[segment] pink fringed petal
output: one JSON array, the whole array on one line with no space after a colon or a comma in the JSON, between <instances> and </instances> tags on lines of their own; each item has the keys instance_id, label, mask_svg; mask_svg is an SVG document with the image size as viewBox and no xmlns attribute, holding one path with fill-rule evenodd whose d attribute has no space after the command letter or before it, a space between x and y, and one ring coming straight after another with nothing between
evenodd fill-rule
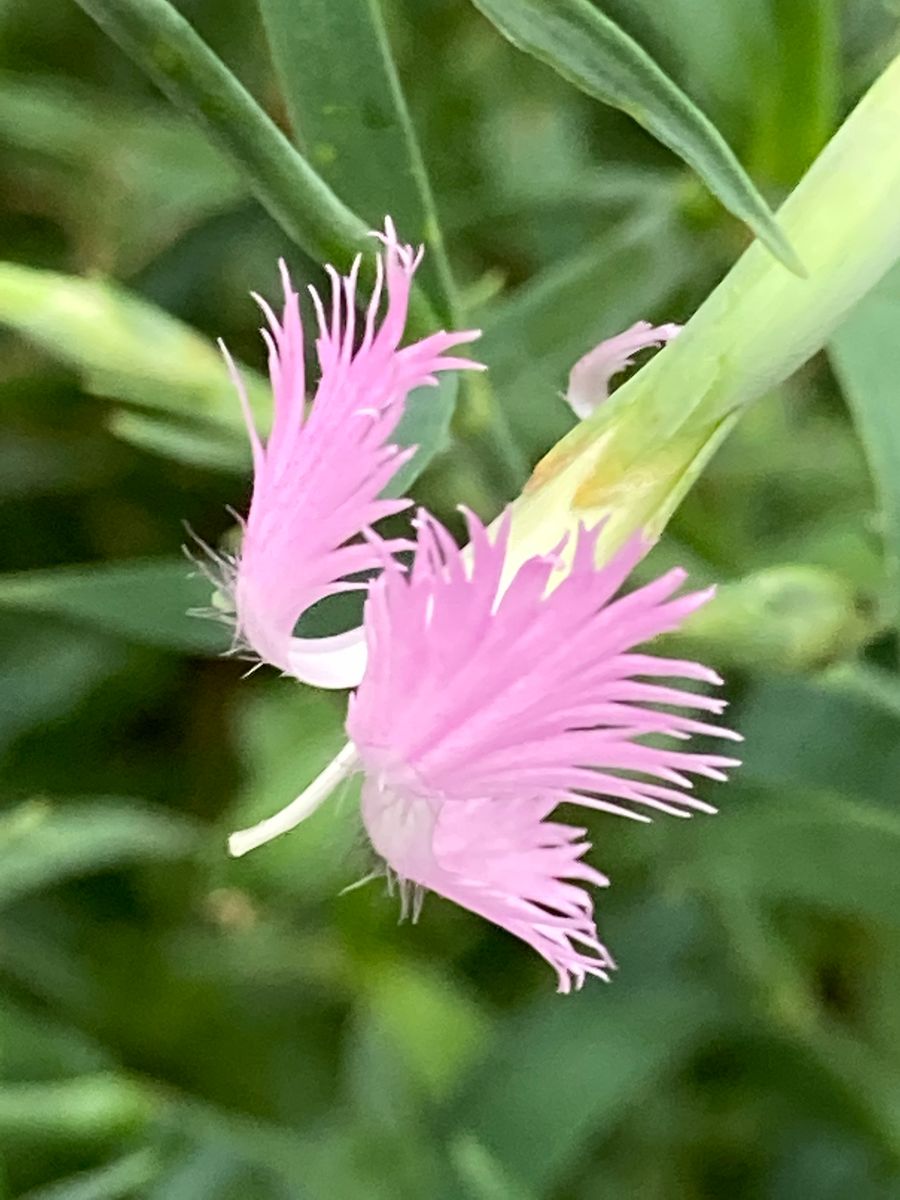
<instances>
[{"instance_id":1,"label":"pink fringed petal","mask_svg":"<svg viewBox=\"0 0 900 1200\"><path fill-rule=\"evenodd\" d=\"M413 277L422 253L399 243L392 222L386 221L375 289L362 322L357 321L355 306L359 258L344 279L328 267L332 286L329 306L312 291L318 322L316 346L320 378L313 402L307 411L303 330L297 294L282 262L284 305L280 317L258 297L267 325L262 332L269 350L269 371L274 401L274 426L264 447L255 429L243 387L229 360L247 423L254 463L253 493L233 586L238 640L259 658L300 679L324 687L350 687L359 682L365 666L365 643L360 630L332 639L303 639L293 635L299 615L323 597L353 587L347 576L381 569L386 559L407 545L401 538L382 541L371 533L362 541L358 536L377 522L406 508L409 501L379 498L395 474L411 457L415 448L399 448L391 443L410 391L435 382L438 371L480 366L465 358L450 356L445 352L478 336L476 331L437 333L400 350ZM377 318L384 291L387 303L380 325Z\"/></svg>"},{"instance_id":2,"label":"pink fringed petal","mask_svg":"<svg viewBox=\"0 0 900 1200\"><path fill-rule=\"evenodd\" d=\"M383 790L370 780L363 790L363 815L373 846L402 880L436 893L502 927L531 946L556 969L561 993L581 987L588 974L607 979L615 964L597 936L592 900L584 885L607 886L609 880L581 860L588 849L583 830L545 820L554 804L538 800L512 800L499 804L490 800L474 800L442 805L426 799Z\"/></svg>"},{"instance_id":3,"label":"pink fringed petal","mask_svg":"<svg viewBox=\"0 0 900 1200\"><path fill-rule=\"evenodd\" d=\"M594 566L598 531L580 530L569 574L548 592L557 555L530 559L502 592L501 581L509 536L509 519L502 520L493 540L477 518L467 514L471 543L466 558L435 518L420 512L416 555L411 572L387 571L370 587L365 616L370 664L349 707L347 729L366 775L363 814L370 838L395 875L471 909L524 940L553 965L565 992L591 974L605 976L614 964L597 938L590 898L583 885L607 882L581 859L589 847L581 831L546 820L561 801L646 820L645 809L680 816L716 810L692 793L691 776L721 781L736 759L713 753L692 753L658 743L661 734L681 744L695 735L736 740L739 736L689 713L720 713L724 701L650 680L679 677L711 685L720 682L714 673L696 664L635 653L633 647L675 627L710 597L710 591L678 596L685 574L676 570L617 599L615 595L646 547L636 538L601 568Z\"/></svg>"}]
</instances>

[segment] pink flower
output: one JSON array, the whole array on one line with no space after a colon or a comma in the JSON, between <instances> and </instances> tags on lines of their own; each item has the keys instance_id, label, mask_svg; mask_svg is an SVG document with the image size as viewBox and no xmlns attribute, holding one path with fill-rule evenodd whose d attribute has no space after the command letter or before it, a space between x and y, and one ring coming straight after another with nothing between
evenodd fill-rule
<instances>
[{"instance_id":1,"label":"pink flower","mask_svg":"<svg viewBox=\"0 0 900 1200\"><path fill-rule=\"evenodd\" d=\"M662 346L680 332L682 326L670 323L655 328L646 321L639 321L628 329L612 338L603 341L580 359L571 370L566 400L580 420L588 417L597 407L608 399L610 379L632 364L634 354L645 348Z\"/></svg>"},{"instance_id":2,"label":"pink flower","mask_svg":"<svg viewBox=\"0 0 900 1200\"><path fill-rule=\"evenodd\" d=\"M236 643L288 674L320 687L341 688L357 685L364 671L366 648L361 627L333 637L305 638L293 635L299 616L323 597L366 586L347 577L381 567L385 559L408 544L405 540L358 536L380 520L409 506L410 500L382 497L395 474L412 456L416 447L401 448L391 443L411 390L436 383L436 371L480 367L467 359L449 356L447 350L478 337L478 331L434 334L400 349L412 281L424 251L399 244L391 220L386 220L376 283L357 342L355 308L359 256L344 279L327 266L332 284L330 317L315 290L310 289L318 320L316 347L320 379L310 409L306 409L304 339L298 300L283 261L280 265L286 303L280 321L265 301L256 296L269 325L261 331L269 350L269 371L274 401L274 423L266 445L258 437L243 384L228 357L248 428L254 465L253 493L239 557L224 564L236 618ZM379 325L376 317L385 283L387 308Z\"/></svg>"},{"instance_id":3,"label":"pink flower","mask_svg":"<svg viewBox=\"0 0 900 1200\"><path fill-rule=\"evenodd\" d=\"M471 545L461 552L441 523L420 513L415 561L409 573L391 561L369 591L364 615L370 656L365 676L350 703L347 724L350 746L297 801L265 823L231 837L231 852L239 855L297 823L324 799L339 779L363 771L362 816L370 840L416 916L425 890L432 890L495 923L529 944L556 969L560 992L581 986L588 974L606 978L614 962L598 938L588 886L606 886L606 878L585 862L585 830L550 818L563 801L646 821L646 809L682 816L716 810L691 794L691 775L719 781L735 759L645 744L641 739L650 734L683 740L695 734L740 740L736 734L669 708L719 714L726 702L657 681L679 677L708 685L722 682L704 666L634 651L634 647L675 628L710 597L710 591L675 596L686 575L678 569L620 598L613 598L647 547L636 538L603 567L594 565L598 530L578 532L572 563L561 582L549 591L559 554L531 558L502 588L510 518L504 517L493 540L475 516L467 515Z\"/></svg>"}]
</instances>

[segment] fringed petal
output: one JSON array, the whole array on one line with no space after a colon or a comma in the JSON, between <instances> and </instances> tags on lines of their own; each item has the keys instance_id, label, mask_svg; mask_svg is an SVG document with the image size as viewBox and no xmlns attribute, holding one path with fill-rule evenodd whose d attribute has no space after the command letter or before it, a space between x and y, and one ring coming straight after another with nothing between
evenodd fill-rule
<instances>
[{"instance_id":1,"label":"fringed petal","mask_svg":"<svg viewBox=\"0 0 900 1200\"><path fill-rule=\"evenodd\" d=\"M562 801L643 821L651 811L682 817L716 810L692 791L692 776L719 782L737 761L721 754L674 749L695 736L740 740L730 731L690 713L719 714L724 703L700 692L651 681L681 677L707 686L721 681L706 667L635 652L635 646L672 629L709 598L710 592L678 594L686 576L678 569L617 599L617 592L647 546L636 538L601 568L594 566L598 531L579 530L569 573L553 590L547 590L558 556L533 557L520 568L504 590L501 582L509 535L509 519L500 520L493 538L473 515L467 514L471 542L464 555L434 517L418 513L416 554L410 572L386 572L370 586L365 613L369 668L349 707L347 729L366 775L363 814L369 835L394 876L412 886L434 890L523 939L555 967L562 992L581 985L588 974L606 978L613 962L597 937L588 885L603 886L607 881L582 860L589 847L581 831L547 820Z\"/></svg>"},{"instance_id":2,"label":"fringed petal","mask_svg":"<svg viewBox=\"0 0 900 1200\"><path fill-rule=\"evenodd\" d=\"M476 338L478 332L437 333L400 350L413 278L422 254L399 242L392 223L387 220L378 263L378 282L362 323L356 317L358 257L343 279L330 267L331 294L327 303L313 291L318 327L316 343L320 379L311 406L306 407L303 330L298 297L284 264L280 263L285 302L280 316L261 298L274 406L273 427L264 447L256 431L240 379L229 361L248 427L254 462L253 492L240 552L232 575L237 642L263 660L304 681L323 687L350 687L359 682L365 666L365 643L360 631L321 640L296 638L293 631L301 614L324 596L356 586L348 577L380 571L386 560L407 546L404 539L359 538L363 530L406 507L408 501L382 498L382 492L415 451L391 443L411 390L435 382L437 372L480 365L445 352ZM387 304L379 325L377 312L384 290Z\"/></svg>"}]
</instances>

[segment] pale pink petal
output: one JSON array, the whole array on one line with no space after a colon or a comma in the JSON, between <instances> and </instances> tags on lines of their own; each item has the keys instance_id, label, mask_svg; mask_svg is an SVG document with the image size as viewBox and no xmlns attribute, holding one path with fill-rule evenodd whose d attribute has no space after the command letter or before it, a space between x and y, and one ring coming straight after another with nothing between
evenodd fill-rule
<instances>
[{"instance_id":1,"label":"pale pink petal","mask_svg":"<svg viewBox=\"0 0 900 1200\"><path fill-rule=\"evenodd\" d=\"M680 816L716 810L692 791L691 776L721 781L736 759L711 752L690 753L658 742L661 734L682 745L694 735L737 740L737 734L687 714L692 709L718 714L723 703L702 694L645 680L679 675L709 684L719 681L706 667L635 653L633 647L675 627L710 596L710 591L678 596L685 572L674 571L617 599L615 594L647 546L636 538L600 569L594 565L599 530L579 532L569 574L548 592L557 557L531 558L501 592L510 521L501 520L493 541L478 519L468 514L470 544L466 558L435 518L419 513L417 555L410 573L386 572L370 588L364 618L370 650L367 672L349 707L347 729L366 775L362 814L372 842L396 876L477 912L530 944L557 969L561 991L580 984L588 974L605 976L613 964L596 935L590 898L582 885L606 883L581 857L589 849L582 832L546 820L563 801L639 819L649 810Z\"/></svg>"},{"instance_id":2,"label":"pale pink petal","mask_svg":"<svg viewBox=\"0 0 900 1200\"><path fill-rule=\"evenodd\" d=\"M680 332L681 326L671 323L655 327L645 321L639 321L624 332L602 342L580 359L571 370L566 399L576 415L581 419L588 417L597 407L608 399L610 379L632 364L634 354L645 348L662 346Z\"/></svg>"},{"instance_id":3,"label":"pale pink petal","mask_svg":"<svg viewBox=\"0 0 900 1200\"><path fill-rule=\"evenodd\" d=\"M498 523L493 540L477 517L467 514L471 542L465 555L434 517L418 513L416 554L409 572L391 562L369 588L364 623L369 652L366 673L348 708L349 744L332 766L283 812L232 839L232 853L242 853L293 826L321 802L328 786L354 769L364 772L361 816L390 881L399 882L404 911L417 915L422 896L430 889L524 940L556 970L560 992L580 987L589 975L606 979L615 964L598 937L590 889L609 882L583 859L590 848L583 829L551 819L561 802L646 821L648 811L683 817L716 810L693 790L692 777L720 781L737 760L720 754L683 748L694 735L737 741L737 735L694 714L719 714L723 701L672 686L673 677L715 686L721 680L704 666L636 652L634 647L675 627L710 596L710 591L678 595L685 573L677 569L620 597L618 591L647 546L636 538L600 569L594 564L600 530L579 530L568 575L548 591L559 555L536 557L523 564L505 589L501 583L510 530L508 515Z\"/></svg>"},{"instance_id":4,"label":"pale pink petal","mask_svg":"<svg viewBox=\"0 0 900 1200\"><path fill-rule=\"evenodd\" d=\"M344 279L330 267L331 295L328 304L313 292L318 321L316 344L320 379L311 405L307 409L303 332L298 297L282 262L284 304L280 316L260 299L267 326L262 332L269 349L269 369L274 401L274 424L264 447L254 427L244 390L229 359L248 427L254 462L253 492L241 550L231 575L238 644L284 672L317 686L341 688L358 684L365 666L365 642L360 630L328 639L303 639L293 634L300 615L323 597L360 586L348 577L381 570L385 560L407 546L405 539L380 539L370 531L375 523L408 507L407 500L380 498L394 476L415 450L391 444L410 391L436 382L437 372L479 365L446 352L477 337L477 332L438 333L400 349L411 288L420 255L398 241L392 223L387 221L378 263L378 282L364 318L358 322L355 307L359 258ZM379 305L386 292L385 312L379 324Z\"/></svg>"},{"instance_id":5,"label":"pale pink petal","mask_svg":"<svg viewBox=\"0 0 900 1200\"><path fill-rule=\"evenodd\" d=\"M606 886L609 880L581 860L590 845L583 840L584 830L545 820L554 804L539 800L511 800L501 804L487 799L445 804L383 790L371 779L363 786L362 815L374 847L401 879L438 894L487 919L529 944L556 969L561 993L580 988L588 974L606 979L616 964L597 938L592 901L584 885Z\"/></svg>"}]
</instances>

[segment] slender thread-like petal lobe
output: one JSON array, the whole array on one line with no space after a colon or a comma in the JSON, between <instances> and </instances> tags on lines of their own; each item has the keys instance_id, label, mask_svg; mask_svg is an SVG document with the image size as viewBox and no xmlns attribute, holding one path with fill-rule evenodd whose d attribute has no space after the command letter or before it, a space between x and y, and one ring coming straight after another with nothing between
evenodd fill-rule
<instances>
[{"instance_id":1,"label":"slender thread-like petal lobe","mask_svg":"<svg viewBox=\"0 0 900 1200\"><path fill-rule=\"evenodd\" d=\"M740 739L706 718L722 713L725 701L670 685L673 677L713 686L722 681L703 665L639 653L634 647L675 628L710 596L710 591L678 595L685 573L677 569L623 596L620 589L647 546L636 537L602 568L594 565L599 530L579 530L567 575L554 588L560 553L530 559L503 585L510 524L504 517L493 538L477 518L467 513L470 546L461 552L444 526L420 512L415 558L408 573L387 555L384 570L370 587L364 616L369 655L366 673L348 708L346 771L363 771L362 814L369 837L404 897L430 889L499 925L530 945L556 969L561 992L581 986L588 974L606 978L614 963L598 938L588 885L604 886L608 880L585 862L585 830L549 819L563 801L647 821L647 810L682 816L715 810L691 793L691 775L719 781L736 760L718 754L671 748L694 735ZM295 823L323 797L318 780L292 807L256 829L233 836L232 851L240 853Z\"/></svg>"},{"instance_id":2,"label":"slender thread-like petal lobe","mask_svg":"<svg viewBox=\"0 0 900 1200\"><path fill-rule=\"evenodd\" d=\"M269 350L269 371L274 401L274 421L265 445L254 427L245 391L229 359L248 428L254 463L253 492L240 552L231 572L238 644L288 674L315 685L334 688L356 686L365 670L366 646L361 628L330 638L313 639L294 636L295 625L303 612L328 595L364 586L350 578L382 567L384 558L407 546L405 539L380 540L370 529L376 522L408 507L409 500L381 498L382 492L416 448L400 448L391 442L411 390L437 383L436 372L480 365L447 352L478 337L477 331L439 332L401 348L413 277L423 254L399 243L391 220L386 220L375 289L363 319L357 323L355 306L359 258L344 279L328 267L332 285L330 311L311 288L319 328L315 344L320 377L313 401L307 410L303 334L298 298L283 263L284 308L280 317L259 297L268 326L261 331ZM379 306L386 291L385 311L379 322Z\"/></svg>"},{"instance_id":3,"label":"slender thread-like petal lobe","mask_svg":"<svg viewBox=\"0 0 900 1200\"><path fill-rule=\"evenodd\" d=\"M566 399L576 416L583 420L609 398L609 385L611 378L632 364L634 354L645 348L662 346L680 332L682 326L672 323L655 327L644 321L639 321L624 332L601 342L578 361L570 372Z\"/></svg>"}]
</instances>

